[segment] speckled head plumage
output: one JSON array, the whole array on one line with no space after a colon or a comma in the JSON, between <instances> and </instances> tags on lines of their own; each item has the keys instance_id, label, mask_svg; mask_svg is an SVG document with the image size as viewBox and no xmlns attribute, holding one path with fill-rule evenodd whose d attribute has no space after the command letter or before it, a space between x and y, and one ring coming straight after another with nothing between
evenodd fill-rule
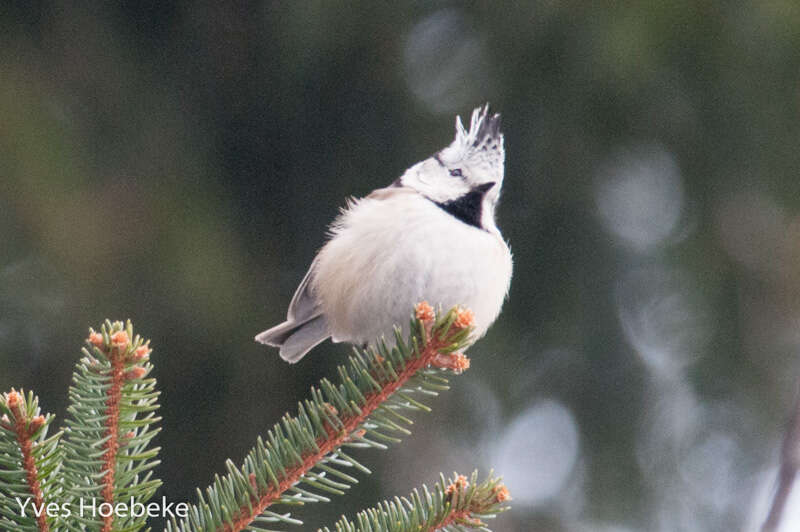
<instances>
[{"instance_id":1,"label":"speckled head plumage","mask_svg":"<svg viewBox=\"0 0 800 532\"><path fill-rule=\"evenodd\" d=\"M458 116L456 120L455 137L452 143L429 158L409 168L393 185L411 187L464 222L486 230L494 230L494 210L500 195L504 173L504 139L500 129L500 114L490 114L488 104L473 111L468 131Z\"/></svg>"},{"instance_id":2,"label":"speckled head plumage","mask_svg":"<svg viewBox=\"0 0 800 532\"><path fill-rule=\"evenodd\" d=\"M505 154L504 149L504 137L500 130L501 118L499 114L490 115L488 103L481 108L477 108L472 113L469 130L465 129L459 115L456 119L456 133L454 141L438 154L439 158L448 165L455 165L463 163L500 185L503 179Z\"/></svg>"}]
</instances>

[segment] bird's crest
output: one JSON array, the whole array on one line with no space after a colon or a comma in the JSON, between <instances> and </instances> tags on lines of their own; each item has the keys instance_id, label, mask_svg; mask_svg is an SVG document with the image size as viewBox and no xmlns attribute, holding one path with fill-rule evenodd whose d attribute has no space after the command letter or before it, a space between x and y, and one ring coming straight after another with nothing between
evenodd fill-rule
<instances>
[{"instance_id":1,"label":"bird's crest","mask_svg":"<svg viewBox=\"0 0 800 532\"><path fill-rule=\"evenodd\" d=\"M475 109L472 113L469 130L464 127L460 116L457 117L455 126L456 132L454 141L446 150L448 159L458 159L466 161L476 167L480 167L502 179L505 155L504 150L504 137L500 130L501 118L499 114L489 114L489 103L483 106Z\"/></svg>"}]
</instances>

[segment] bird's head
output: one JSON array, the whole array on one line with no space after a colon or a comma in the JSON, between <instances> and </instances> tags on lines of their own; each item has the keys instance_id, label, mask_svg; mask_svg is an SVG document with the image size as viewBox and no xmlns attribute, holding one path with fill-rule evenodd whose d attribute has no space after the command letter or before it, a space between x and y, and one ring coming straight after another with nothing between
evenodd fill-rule
<instances>
[{"instance_id":1,"label":"bird's head","mask_svg":"<svg viewBox=\"0 0 800 532\"><path fill-rule=\"evenodd\" d=\"M412 188L466 223L488 230L494 227L494 211L500 194L504 173L504 140L500 128L500 114L489 115L488 104L473 111L469 129L465 129L459 116L457 117L455 138L451 144L427 159L411 167L396 181L397 185Z\"/></svg>"}]
</instances>

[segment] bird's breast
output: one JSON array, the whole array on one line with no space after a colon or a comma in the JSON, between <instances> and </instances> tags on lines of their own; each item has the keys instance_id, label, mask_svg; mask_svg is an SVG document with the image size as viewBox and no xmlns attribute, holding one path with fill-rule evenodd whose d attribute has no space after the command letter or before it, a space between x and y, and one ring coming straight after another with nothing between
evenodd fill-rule
<instances>
[{"instance_id":1,"label":"bird's breast","mask_svg":"<svg viewBox=\"0 0 800 532\"><path fill-rule=\"evenodd\" d=\"M328 320L334 341L368 343L383 335L391 339L393 325L407 326L414 305L422 299L446 309L456 305L468 306L475 314L476 334L481 336L498 315L509 286L512 266L510 252L501 237L462 222L418 194L399 193L379 198L366 198L353 204L333 223L331 240L321 250L316 262L313 289Z\"/></svg>"}]
</instances>

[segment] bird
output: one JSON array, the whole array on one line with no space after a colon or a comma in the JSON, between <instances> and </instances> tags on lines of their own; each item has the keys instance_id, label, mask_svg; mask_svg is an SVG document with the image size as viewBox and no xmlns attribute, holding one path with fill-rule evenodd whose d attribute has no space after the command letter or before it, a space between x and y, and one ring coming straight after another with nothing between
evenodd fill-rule
<instances>
[{"instance_id":1,"label":"bird","mask_svg":"<svg viewBox=\"0 0 800 532\"><path fill-rule=\"evenodd\" d=\"M383 339L393 346L394 328L408 322L416 304L422 300L446 310L455 306L471 309L474 316L473 342L483 336L498 316L509 291L513 268L512 254L494 219L504 177L505 153L500 114L490 114L487 104L472 111L469 130L456 116L454 140L446 147L410 167L387 187L377 189L363 198L349 200L329 228L328 240L318 252L290 302L285 321L257 335L256 342L279 348L280 358L294 364L327 338L366 347Z\"/></svg>"}]
</instances>

